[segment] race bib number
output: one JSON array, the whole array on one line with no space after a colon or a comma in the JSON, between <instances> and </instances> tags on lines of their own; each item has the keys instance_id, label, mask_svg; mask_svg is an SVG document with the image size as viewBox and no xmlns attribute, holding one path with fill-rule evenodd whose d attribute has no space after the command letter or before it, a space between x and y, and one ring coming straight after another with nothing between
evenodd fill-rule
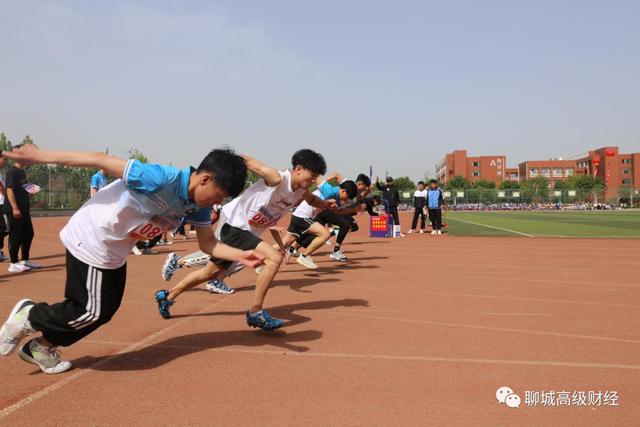
<instances>
[{"instance_id":1,"label":"race bib number","mask_svg":"<svg viewBox=\"0 0 640 427\"><path fill-rule=\"evenodd\" d=\"M276 225L280 217L270 214L265 208L260 208L260 210L254 214L252 218L249 220L249 224L254 227L262 228L266 228L271 227Z\"/></svg>"},{"instance_id":2,"label":"race bib number","mask_svg":"<svg viewBox=\"0 0 640 427\"><path fill-rule=\"evenodd\" d=\"M129 234L130 237L136 240L148 240L152 239L165 232L169 231L174 228L172 223L170 221L157 218L153 218L147 222L137 227L136 229L132 230Z\"/></svg>"}]
</instances>

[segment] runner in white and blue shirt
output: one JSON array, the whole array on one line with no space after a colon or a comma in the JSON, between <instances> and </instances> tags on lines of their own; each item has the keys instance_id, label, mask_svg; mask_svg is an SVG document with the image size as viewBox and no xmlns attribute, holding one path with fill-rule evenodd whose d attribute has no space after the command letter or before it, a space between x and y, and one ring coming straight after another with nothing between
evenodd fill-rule
<instances>
[{"instance_id":1,"label":"runner in white and blue shirt","mask_svg":"<svg viewBox=\"0 0 640 427\"><path fill-rule=\"evenodd\" d=\"M243 159L228 149L214 150L208 154L197 169L191 168L181 169L131 160L127 161L99 153L42 151L37 146L29 144L3 155L26 164L45 163L104 169L109 176L122 177L101 190L75 213L61 232L60 237L66 249L66 279L65 300L59 304L36 303L27 299L18 302L0 332L0 355L8 355L16 350L22 339L35 332L42 332L42 337L32 339L19 349L21 359L40 367L42 371L52 374L67 371L72 365L61 359L56 347L72 345L109 321L119 308L123 296L126 279L126 257L137 240L151 238L178 225L182 219L195 225L201 250L219 258L242 262L253 267L261 263L263 258L250 251L241 251L216 242L210 223L211 206L229 196L235 196L243 189L247 171Z\"/></svg>"}]
</instances>

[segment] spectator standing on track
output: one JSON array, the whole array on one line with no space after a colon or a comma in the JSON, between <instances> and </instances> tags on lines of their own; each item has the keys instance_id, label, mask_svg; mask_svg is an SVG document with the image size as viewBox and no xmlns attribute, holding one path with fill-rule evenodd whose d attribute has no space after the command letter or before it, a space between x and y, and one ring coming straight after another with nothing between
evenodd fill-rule
<instances>
[{"instance_id":1,"label":"spectator standing on track","mask_svg":"<svg viewBox=\"0 0 640 427\"><path fill-rule=\"evenodd\" d=\"M0 173L0 262L4 261L8 259L4 253L4 242L5 238L8 234L8 231L4 216L2 213L4 207L5 199L5 191L6 193L4 176ZM5 159L3 156L0 160L0 167L3 167L5 163Z\"/></svg>"},{"instance_id":2,"label":"spectator standing on track","mask_svg":"<svg viewBox=\"0 0 640 427\"><path fill-rule=\"evenodd\" d=\"M400 224L398 212L399 194L398 190L394 186L392 177L388 176L386 179L386 184L383 186L377 176L376 181L376 186L383 194L383 199L386 203L388 207L390 213L393 217L394 225L400 226ZM402 233L401 236L405 236Z\"/></svg>"},{"instance_id":3,"label":"spectator standing on track","mask_svg":"<svg viewBox=\"0 0 640 427\"><path fill-rule=\"evenodd\" d=\"M413 201L414 209L414 214L411 227L407 234L412 234L417 226L419 216L421 221L420 234L423 234L426 226L425 221L425 209L427 205L426 200L427 196L427 192L425 184L423 181L419 181L417 190L414 193Z\"/></svg>"},{"instance_id":4,"label":"spectator standing on track","mask_svg":"<svg viewBox=\"0 0 640 427\"><path fill-rule=\"evenodd\" d=\"M108 184L107 177L102 169L96 173L92 176L91 181L91 197L93 197L97 192Z\"/></svg>"},{"instance_id":5,"label":"spectator standing on track","mask_svg":"<svg viewBox=\"0 0 640 427\"><path fill-rule=\"evenodd\" d=\"M432 235L441 235L442 219L442 209L444 205L444 196L442 190L439 188L436 180L432 179L430 182L430 187L427 193L427 202L430 220L433 228Z\"/></svg>"},{"instance_id":6,"label":"spectator standing on track","mask_svg":"<svg viewBox=\"0 0 640 427\"><path fill-rule=\"evenodd\" d=\"M34 237L34 230L30 213L30 204L29 193L25 187L28 182L26 173L24 169L24 165L17 161L7 170L6 183L5 202L3 208L3 216L9 231L9 251L11 262L8 271L14 273L20 273L42 267L29 261L31 245ZM22 260L20 260L18 255L21 250ZM23 145L17 145L16 150Z\"/></svg>"}]
</instances>

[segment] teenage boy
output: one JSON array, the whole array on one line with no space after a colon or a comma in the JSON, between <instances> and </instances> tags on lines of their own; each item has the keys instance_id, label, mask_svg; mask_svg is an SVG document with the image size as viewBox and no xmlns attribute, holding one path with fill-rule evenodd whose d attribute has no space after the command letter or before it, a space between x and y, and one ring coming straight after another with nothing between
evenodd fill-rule
<instances>
[{"instance_id":1,"label":"teenage boy","mask_svg":"<svg viewBox=\"0 0 640 427\"><path fill-rule=\"evenodd\" d=\"M183 220L196 225L199 245L201 250L216 257L240 262L250 266L258 266L264 259L253 251L243 251L218 243L210 226L210 207L228 196L235 196L243 189L247 172L243 160L229 149L212 150L196 168L178 169L174 167L142 163L137 160L124 160L101 153L83 152L45 151L30 144L2 154L24 165L35 164L55 164L73 167L100 168L113 177L120 178L97 193L74 214L60 233L60 237L66 249L66 277L65 299L57 304L37 303L28 299L19 301L0 330L0 355L8 355L14 352L25 337L40 331L43 336L32 339L19 349L19 356L25 361L36 365L45 373L54 374L69 370L72 364L61 359L57 346L69 346L85 337L109 321L119 308L124 293L126 278L126 258L136 241L150 238L176 227Z\"/></svg>"},{"instance_id":2,"label":"teenage boy","mask_svg":"<svg viewBox=\"0 0 640 427\"><path fill-rule=\"evenodd\" d=\"M339 230L334 248L330 255L330 259L345 262L349 259L341 252L341 246L352 226L352 220L350 214L359 211L361 207L351 208L342 208L336 211L326 209L316 214L316 210L307 203L303 202L294 210L288 231L291 236L284 241L285 247L296 237L301 247L297 262L310 269L317 269L317 265L313 261L310 256L330 238L330 234L325 226L329 224L339 226ZM343 206L350 200L357 196L357 185L353 181L344 179L340 174L335 173L323 179L318 188L313 194L324 200L335 200L338 206ZM336 179L341 183L336 186L329 182Z\"/></svg>"},{"instance_id":3,"label":"teenage boy","mask_svg":"<svg viewBox=\"0 0 640 427\"><path fill-rule=\"evenodd\" d=\"M432 179L430 182L430 186L427 195L427 201L429 216L432 226L433 231L430 233L433 235L441 235L442 215L442 209L444 206L444 198L442 190L439 188L436 180Z\"/></svg>"},{"instance_id":4,"label":"teenage boy","mask_svg":"<svg viewBox=\"0 0 640 427\"><path fill-rule=\"evenodd\" d=\"M418 218L420 218L420 234L423 234L426 226L425 221L425 209L427 205L426 200L427 196L427 192L425 184L423 181L419 181L417 190L414 193L413 200L414 210L414 214L411 227L407 234L412 234L416 228L418 222Z\"/></svg>"},{"instance_id":5,"label":"teenage boy","mask_svg":"<svg viewBox=\"0 0 640 427\"><path fill-rule=\"evenodd\" d=\"M292 169L281 171L269 167L250 157L244 157L247 167L262 178L251 186L240 196L223 206L221 218L216 233L221 241L233 247L254 250L266 259L258 275L252 302L246 313L247 325L265 330L272 330L282 327L283 321L271 317L267 310L262 309L269 288L283 261L284 255L282 251L263 241L260 237L267 229L282 231L277 224L281 217L302 200L317 208L332 208L336 203L322 200L307 190L318 176L326 172L326 164L322 155L307 148L295 153L292 158ZM163 318L171 318L170 308L181 293L209 279L219 279L223 274L228 275L238 270L232 263L213 258L212 263L206 264L204 269L192 272L170 290L161 290L156 293L156 300L160 314ZM169 279L180 266L180 258L175 254L169 254L163 268L162 278Z\"/></svg>"}]
</instances>

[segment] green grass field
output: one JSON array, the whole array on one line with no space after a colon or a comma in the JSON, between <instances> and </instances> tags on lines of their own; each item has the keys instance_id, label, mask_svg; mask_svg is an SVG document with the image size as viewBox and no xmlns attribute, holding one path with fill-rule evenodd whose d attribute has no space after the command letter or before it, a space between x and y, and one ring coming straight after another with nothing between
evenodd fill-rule
<instances>
[{"instance_id":1,"label":"green grass field","mask_svg":"<svg viewBox=\"0 0 640 427\"><path fill-rule=\"evenodd\" d=\"M447 212L444 219L449 226L447 232L454 236L489 236L562 237L605 238L640 238L640 211L559 211L557 212Z\"/></svg>"}]
</instances>

